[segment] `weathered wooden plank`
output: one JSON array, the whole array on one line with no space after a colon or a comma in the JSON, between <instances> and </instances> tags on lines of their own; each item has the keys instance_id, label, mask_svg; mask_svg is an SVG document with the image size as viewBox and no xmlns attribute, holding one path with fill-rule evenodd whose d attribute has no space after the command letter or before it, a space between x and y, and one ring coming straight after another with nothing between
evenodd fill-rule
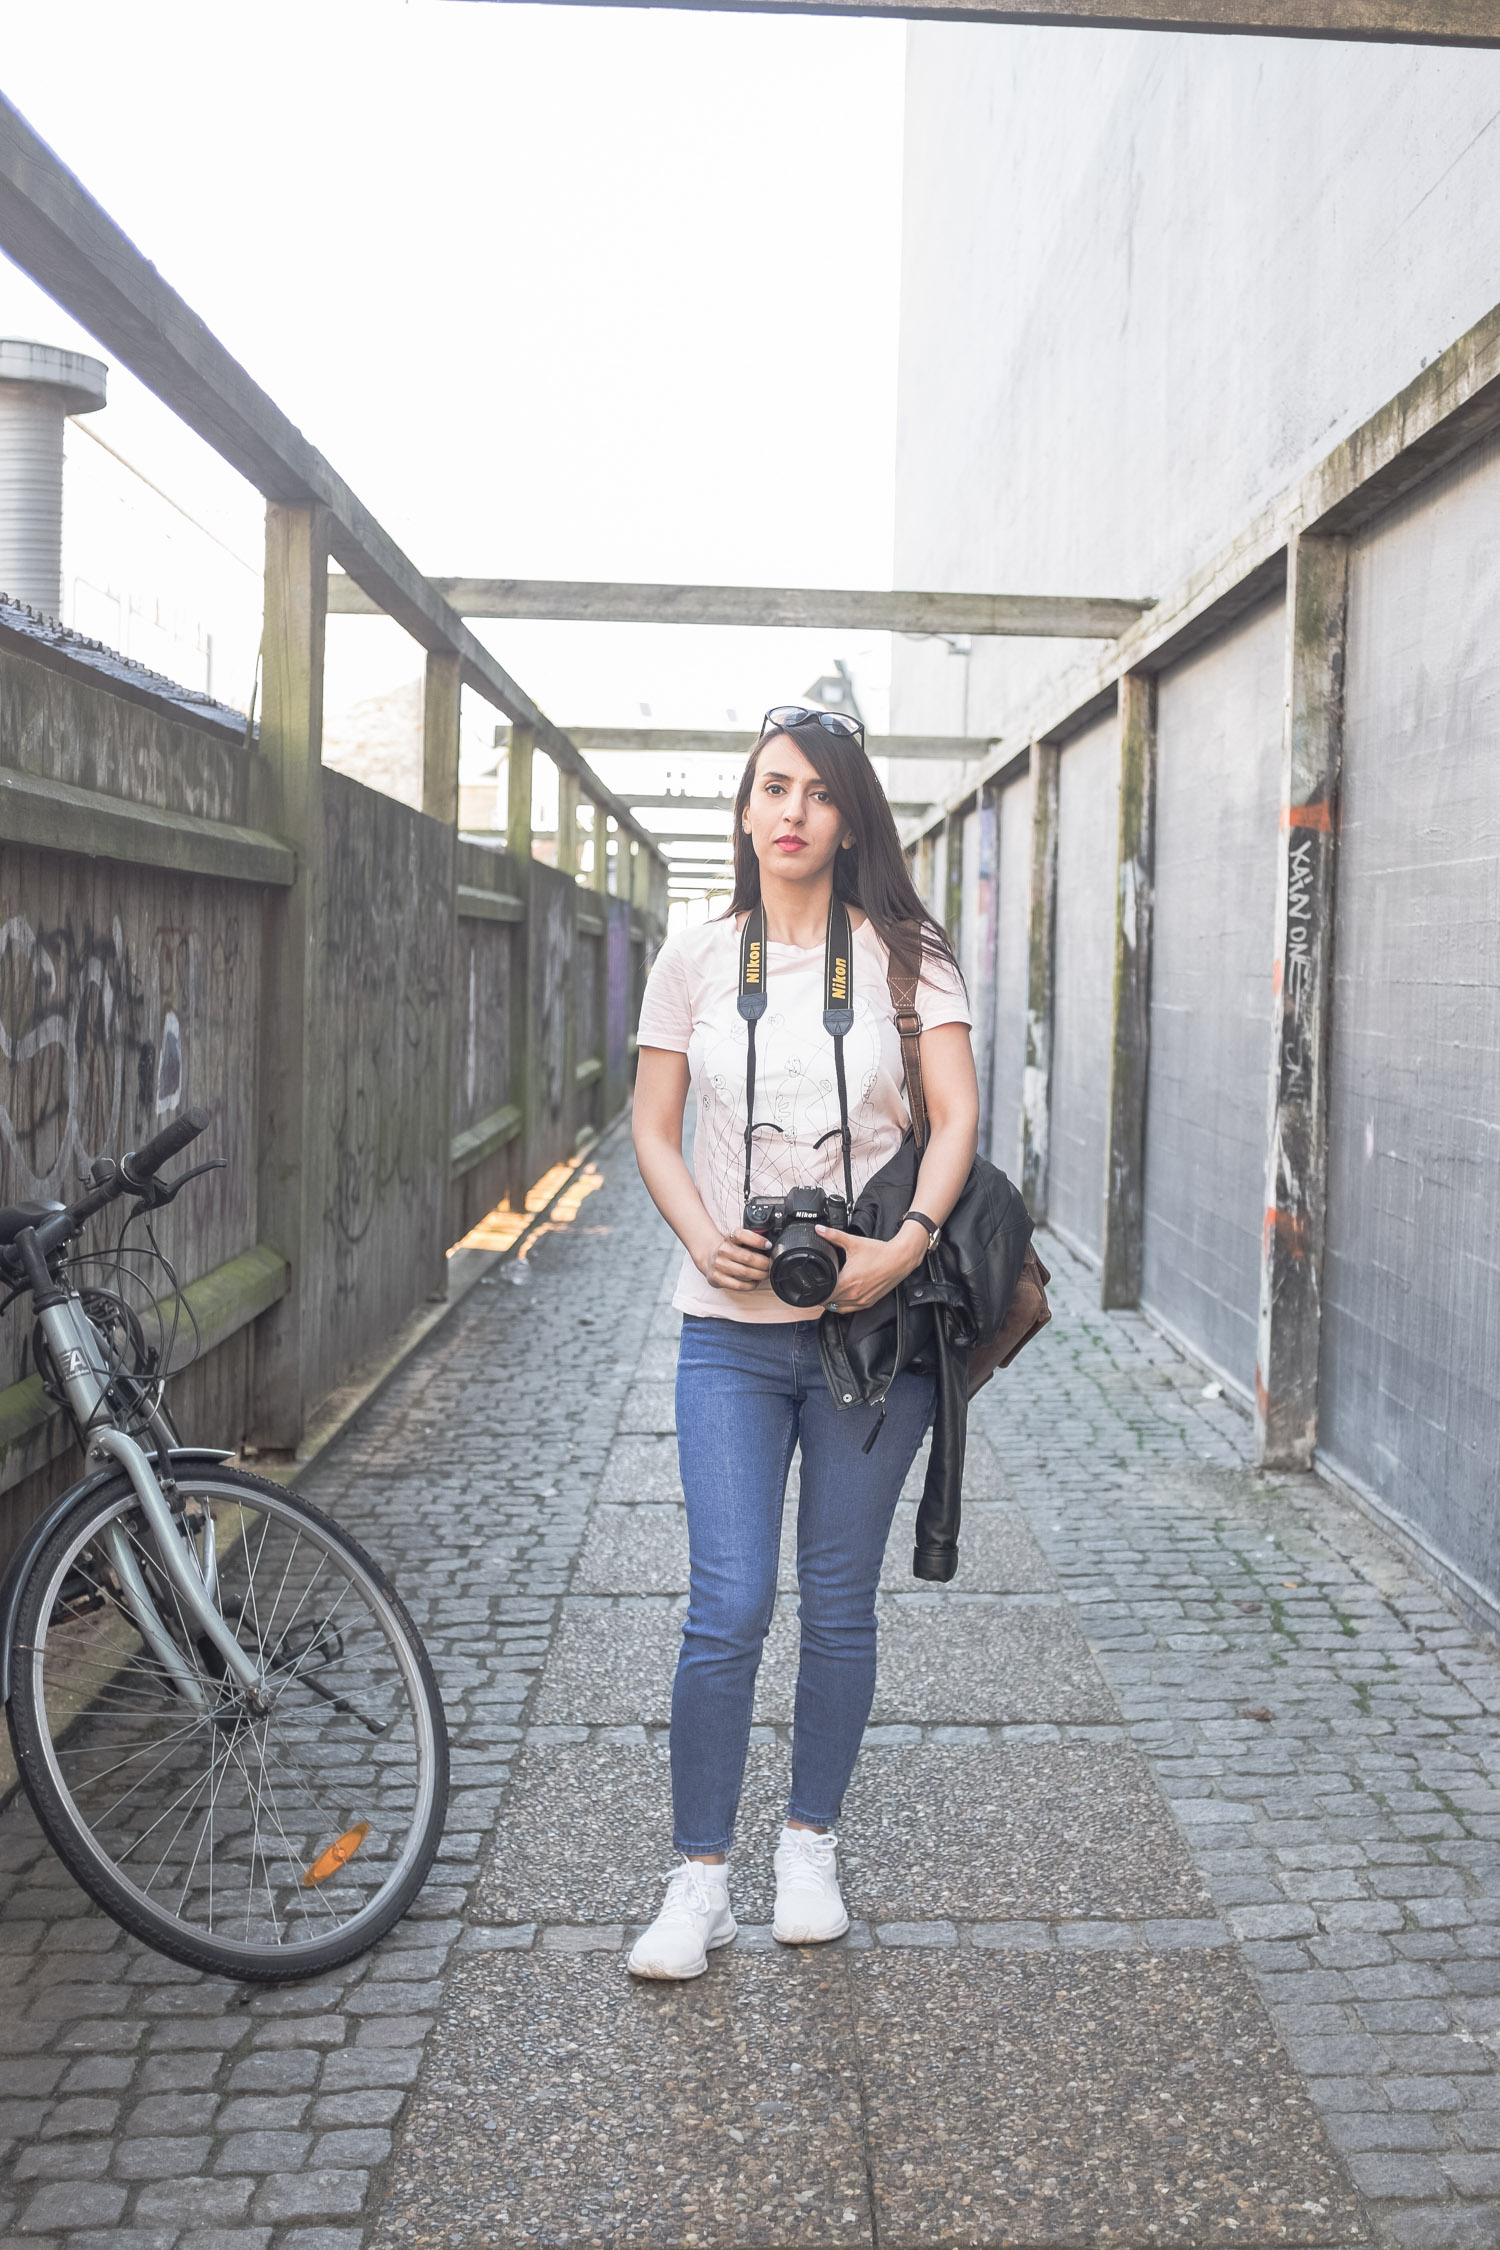
<instances>
[{"instance_id":1,"label":"weathered wooden plank","mask_svg":"<svg viewBox=\"0 0 1500 2250\"><path fill-rule=\"evenodd\" d=\"M453 1137L451 1048L454 1034L453 975L457 933L456 872L462 682L462 660L450 650L428 651L424 679L423 814L437 826L441 873L437 879L450 909L433 924L444 933L447 958L434 965L442 990L432 1023L434 1058L431 1169L438 1180ZM447 1290L446 1232L447 1192L440 1194L424 1259L429 1296L443 1297Z\"/></svg>"},{"instance_id":2,"label":"weathered wooden plank","mask_svg":"<svg viewBox=\"0 0 1500 2250\"><path fill-rule=\"evenodd\" d=\"M738 730L598 727L585 724L568 729L580 748L598 752L649 753L672 757L709 756L730 760L748 759L759 738L755 731ZM924 735L869 735L866 746L871 757L960 763L987 758L997 738ZM630 805L692 803L691 799L644 797L628 792ZM498 737L503 744L507 730L501 729Z\"/></svg>"},{"instance_id":3,"label":"weathered wooden plank","mask_svg":"<svg viewBox=\"0 0 1500 2250\"><path fill-rule=\"evenodd\" d=\"M459 918L485 920L512 923L523 921L525 916L524 901L510 894L489 891L474 885L460 883L456 888L456 907Z\"/></svg>"},{"instance_id":4,"label":"weathered wooden plank","mask_svg":"<svg viewBox=\"0 0 1500 2250\"><path fill-rule=\"evenodd\" d=\"M632 790L625 793L633 811L639 815L672 808L688 812L718 812L727 819L733 814L734 796L676 795L665 793L645 794ZM891 811L898 817L915 815L927 811L930 799L909 800L888 799ZM659 842L669 839L673 831L653 826L652 831ZM648 817L644 824L652 827Z\"/></svg>"},{"instance_id":5,"label":"weathered wooden plank","mask_svg":"<svg viewBox=\"0 0 1500 2250\"><path fill-rule=\"evenodd\" d=\"M296 850L296 875L291 887L268 895L265 908L256 1130L258 1233L288 1261L293 1285L256 1325L249 1433L262 1450L293 1451L304 1427L310 1354L304 1321L310 1316L321 1172L316 1097L320 1068L313 1031L314 981L325 955L326 901L323 895L323 772L321 758L328 516L320 505L273 503L267 507L260 772L266 824Z\"/></svg>"},{"instance_id":6,"label":"weathered wooden plank","mask_svg":"<svg viewBox=\"0 0 1500 2250\"><path fill-rule=\"evenodd\" d=\"M1149 598L1124 598L514 580L462 577L432 579L453 608L465 617L577 621L816 628L1035 637L1115 639L1150 606ZM379 606L347 579L335 577L330 586L330 608L344 614L374 614Z\"/></svg>"},{"instance_id":7,"label":"weathered wooden plank","mask_svg":"<svg viewBox=\"0 0 1500 2250\"><path fill-rule=\"evenodd\" d=\"M460 722L462 675L461 660L450 651L434 650L427 653L424 684L423 776L423 811L431 818L455 826L458 815Z\"/></svg>"},{"instance_id":8,"label":"weathered wooden plank","mask_svg":"<svg viewBox=\"0 0 1500 2250\"><path fill-rule=\"evenodd\" d=\"M534 734L530 728L516 724L511 730L508 757L507 848L521 858L530 860L533 835L532 816Z\"/></svg>"},{"instance_id":9,"label":"weathered wooden plank","mask_svg":"<svg viewBox=\"0 0 1500 2250\"><path fill-rule=\"evenodd\" d=\"M1120 682L1118 719L1120 774L1111 1052L1100 1303L1107 1309L1130 1308L1139 1303L1144 1245L1144 1182L1146 1100L1149 1059L1156 774L1156 682L1150 674L1127 673Z\"/></svg>"},{"instance_id":10,"label":"weathered wooden plank","mask_svg":"<svg viewBox=\"0 0 1500 2250\"><path fill-rule=\"evenodd\" d=\"M1040 1222L1047 1216L1055 964L1055 929L1060 753L1056 744L1039 742L1032 745L1030 771L1032 803L1029 889L1027 1002L1022 1111L1022 1193L1034 1219Z\"/></svg>"},{"instance_id":11,"label":"weathered wooden plank","mask_svg":"<svg viewBox=\"0 0 1500 2250\"><path fill-rule=\"evenodd\" d=\"M579 833L578 826L579 786L576 775L559 772L559 801L555 848L555 864L559 872L570 875L577 875L579 860Z\"/></svg>"},{"instance_id":12,"label":"weathered wooden plank","mask_svg":"<svg viewBox=\"0 0 1500 2250\"><path fill-rule=\"evenodd\" d=\"M276 837L248 827L216 822L148 803L133 802L6 767L0 769L0 828L13 844L230 881L286 886L294 880L294 854Z\"/></svg>"},{"instance_id":13,"label":"weathered wooden plank","mask_svg":"<svg viewBox=\"0 0 1500 2250\"><path fill-rule=\"evenodd\" d=\"M1075 27L1224 35L1254 35L1465 48L1500 47L1500 34L1491 0L626 0L626 4L670 6L691 11L767 12L1029 26ZM572 0L572 4L606 5L606 0Z\"/></svg>"},{"instance_id":14,"label":"weathered wooden plank","mask_svg":"<svg viewBox=\"0 0 1500 2250\"><path fill-rule=\"evenodd\" d=\"M607 924L604 913L597 913L580 903L576 918L576 926L580 934L598 938L606 933Z\"/></svg>"},{"instance_id":15,"label":"weathered wooden plank","mask_svg":"<svg viewBox=\"0 0 1500 2250\"><path fill-rule=\"evenodd\" d=\"M516 1138L523 1126L522 1112L516 1104L508 1104L453 1137L450 1153L450 1177L457 1179Z\"/></svg>"},{"instance_id":16,"label":"weathered wooden plank","mask_svg":"<svg viewBox=\"0 0 1500 2250\"><path fill-rule=\"evenodd\" d=\"M246 741L245 717L170 684L54 623L0 600L0 736L9 765L89 790L233 825L246 822L252 747Z\"/></svg>"},{"instance_id":17,"label":"weathered wooden plank","mask_svg":"<svg viewBox=\"0 0 1500 2250\"><path fill-rule=\"evenodd\" d=\"M1288 594L1288 690L1281 807L1266 1200L1263 1234L1256 1381L1256 1456L1266 1467L1310 1468L1317 1439L1317 1393L1327 1192L1327 1070L1339 783L1342 756L1349 544L1343 536L1301 536L1292 547Z\"/></svg>"},{"instance_id":18,"label":"weathered wooden plank","mask_svg":"<svg viewBox=\"0 0 1500 2250\"><path fill-rule=\"evenodd\" d=\"M314 1242L305 1273L308 1377L320 1396L337 1386L424 1299L445 1289L444 1240L454 1092L449 1028L454 999L453 829L339 772L324 774L323 885L327 929L315 989L315 1148L320 1169Z\"/></svg>"}]
</instances>

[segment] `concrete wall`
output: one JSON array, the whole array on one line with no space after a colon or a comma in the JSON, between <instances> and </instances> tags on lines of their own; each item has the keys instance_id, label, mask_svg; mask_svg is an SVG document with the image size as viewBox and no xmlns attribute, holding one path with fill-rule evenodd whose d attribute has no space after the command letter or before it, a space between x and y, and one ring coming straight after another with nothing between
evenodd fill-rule
<instances>
[{"instance_id":1,"label":"concrete wall","mask_svg":"<svg viewBox=\"0 0 1500 2250\"><path fill-rule=\"evenodd\" d=\"M1110 715L1066 744L1060 760L1052 1094L1048 1218L1071 1242L1093 1256L1100 1253L1113 967L1114 887L1119 798L1116 724Z\"/></svg>"},{"instance_id":2,"label":"concrete wall","mask_svg":"<svg viewBox=\"0 0 1500 2250\"><path fill-rule=\"evenodd\" d=\"M1492 1588L1500 1586L1500 875L1500 534L1500 449L1493 444L1387 517L1353 550L1344 784L1334 963L1329 1232L1320 1392L1320 1441L1327 1457L1405 1516L1462 1569Z\"/></svg>"},{"instance_id":3,"label":"concrete wall","mask_svg":"<svg viewBox=\"0 0 1500 2250\"><path fill-rule=\"evenodd\" d=\"M1152 595L1175 584L1494 304L1500 253L1500 54L954 24L912 24L908 39L895 582L898 586ZM960 731L967 668L969 732L1004 731L1029 682L1066 670L1073 644L977 641L967 667L940 643L893 643L893 727Z\"/></svg>"},{"instance_id":4,"label":"concrete wall","mask_svg":"<svg viewBox=\"0 0 1500 2250\"><path fill-rule=\"evenodd\" d=\"M1162 675L1159 681L1155 908L1146 1140L1144 1302L1246 1394L1253 1392L1263 1209L1276 861L1284 696L1284 604L1277 601Z\"/></svg>"}]
</instances>

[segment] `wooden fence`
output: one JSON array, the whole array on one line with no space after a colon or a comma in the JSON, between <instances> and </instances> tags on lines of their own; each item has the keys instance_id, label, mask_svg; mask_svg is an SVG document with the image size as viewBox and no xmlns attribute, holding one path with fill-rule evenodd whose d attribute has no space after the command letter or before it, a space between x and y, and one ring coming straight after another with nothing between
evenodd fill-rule
<instances>
[{"instance_id":1,"label":"wooden fence","mask_svg":"<svg viewBox=\"0 0 1500 2250\"><path fill-rule=\"evenodd\" d=\"M138 1145L184 1107L203 1106L214 1121L200 1148L228 1159L159 1220L201 1333L202 1355L173 1392L187 1434L201 1440L294 1450L313 1409L446 1285L446 1251L486 1213L578 1149L628 1098L640 984L660 925L631 900L596 892L524 853L457 837L455 826L323 768L305 723L299 760L287 755L296 679L268 680L266 726L247 741L246 721L17 610L0 607L0 1202L69 1197L92 1158ZM31 1368L20 1306L0 1329L0 1556L77 1468L70 1434ZM456 775L456 697L450 736L430 745ZM271 510L272 578L290 543Z\"/></svg>"}]
</instances>

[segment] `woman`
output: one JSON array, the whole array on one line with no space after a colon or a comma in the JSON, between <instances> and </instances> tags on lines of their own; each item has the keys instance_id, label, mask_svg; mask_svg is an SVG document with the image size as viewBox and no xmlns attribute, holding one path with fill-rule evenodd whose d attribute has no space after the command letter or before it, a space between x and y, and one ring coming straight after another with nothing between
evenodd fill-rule
<instances>
[{"instance_id":1,"label":"woman","mask_svg":"<svg viewBox=\"0 0 1500 2250\"><path fill-rule=\"evenodd\" d=\"M762 1645L774 1608L784 1491L794 1449L801 1447L798 1559L801 1631L790 1801L776 1856L775 1936L788 1945L833 1940L849 1926L837 1879L834 1826L874 1697L877 1581L897 1498L932 1413L933 1378L905 1371L891 1385L877 1442L865 1453L879 1408L834 1405L820 1367L816 1324L826 1305L792 1306L770 1287L772 1240L745 1225L747 1025L741 1010L741 930L756 908L764 909L766 1011L755 1026L754 1194L774 1197L793 1186L845 1187L834 1043L825 1027L825 948L834 898L846 902L852 938L853 1023L842 1043L854 1192L896 1152L907 1126L900 1047L887 986L888 937L903 922L922 933L921 1056L931 1130L909 1215L889 1242L862 1239L825 1224L817 1233L844 1255L831 1303L842 1313L873 1305L919 1265L959 1196L976 1152L978 1099L963 985L949 944L911 886L890 808L864 754L862 727L844 717L787 705L769 711L735 797L735 892L729 915L669 939L652 970L641 1010L633 1137L643 1180L687 1252L674 1302L683 1315L676 1390L677 1429L690 1544L690 1601L672 1699L671 1758L677 1867L659 1914L628 1958L634 1975L682 1980L704 1972L708 1951L734 1939L727 1872ZM688 1086L697 1088L696 1179L681 1154Z\"/></svg>"}]
</instances>

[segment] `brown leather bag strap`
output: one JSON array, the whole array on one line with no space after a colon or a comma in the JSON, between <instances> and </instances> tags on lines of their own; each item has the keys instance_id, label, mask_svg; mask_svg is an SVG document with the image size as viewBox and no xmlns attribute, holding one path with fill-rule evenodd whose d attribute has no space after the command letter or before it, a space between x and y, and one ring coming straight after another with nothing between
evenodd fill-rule
<instances>
[{"instance_id":1,"label":"brown leather bag strap","mask_svg":"<svg viewBox=\"0 0 1500 2250\"><path fill-rule=\"evenodd\" d=\"M923 958L921 928L912 924L897 924L889 951L888 982L894 1020L901 1042L907 1101L917 1148L924 1148L929 1133L919 1041L923 1026L916 1002Z\"/></svg>"}]
</instances>

